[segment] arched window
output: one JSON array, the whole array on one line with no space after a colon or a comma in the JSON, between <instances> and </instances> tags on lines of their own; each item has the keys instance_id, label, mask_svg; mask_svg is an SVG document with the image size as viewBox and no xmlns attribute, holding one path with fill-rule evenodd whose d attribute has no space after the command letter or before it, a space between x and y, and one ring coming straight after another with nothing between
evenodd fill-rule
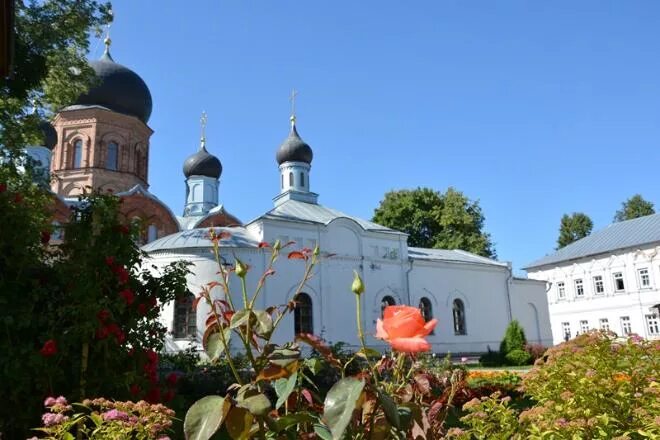
<instances>
[{"instance_id":1,"label":"arched window","mask_svg":"<svg viewBox=\"0 0 660 440\"><path fill-rule=\"evenodd\" d=\"M463 301L459 299L455 299L453 302L453 319L455 335L466 335L465 312Z\"/></svg>"},{"instance_id":2,"label":"arched window","mask_svg":"<svg viewBox=\"0 0 660 440\"><path fill-rule=\"evenodd\" d=\"M296 299L296 306L294 310L294 330L295 334L304 333L313 333L313 316L312 299L307 293L299 293Z\"/></svg>"},{"instance_id":3,"label":"arched window","mask_svg":"<svg viewBox=\"0 0 660 440\"><path fill-rule=\"evenodd\" d=\"M112 170L118 170L118 144L114 142L108 142L107 153L106 168Z\"/></svg>"},{"instance_id":4,"label":"arched window","mask_svg":"<svg viewBox=\"0 0 660 440\"><path fill-rule=\"evenodd\" d=\"M281 175L281 187L283 190L284 186L284 175Z\"/></svg>"},{"instance_id":5,"label":"arched window","mask_svg":"<svg viewBox=\"0 0 660 440\"><path fill-rule=\"evenodd\" d=\"M149 243L157 239L158 230L156 225L151 223L148 227L147 232L147 243Z\"/></svg>"},{"instance_id":6,"label":"arched window","mask_svg":"<svg viewBox=\"0 0 660 440\"><path fill-rule=\"evenodd\" d=\"M294 186L294 176L292 172L290 172L289 175L289 185L290 187Z\"/></svg>"},{"instance_id":7,"label":"arched window","mask_svg":"<svg viewBox=\"0 0 660 440\"><path fill-rule=\"evenodd\" d=\"M425 297L420 298L419 308L422 316L425 322L427 322L433 319L432 305L430 300ZM432 330L431 334L435 333Z\"/></svg>"},{"instance_id":8,"label":"arched window","mask_svg":"<svg viewBox=\"0 0 660 440\"><path fill-rule=\"evenodd\" d=\"M303 172L301 172L300 175L300 185L303 189L305 186L305 177Z\"/></svg>"},{"instance_id":9,"label":"arched window","mask_svg":"<svg viewBox=\"0 0 660 440\"><path fill-rule=\"evenodd\" d=\"M195 338L197 333L196 317L196 313L193 307L194 296L192 294L188 294L175 300L174 309L174 325L173 332L174 338L180 339L187 338Z\"/></svg>"},{"instance_id":10,"label":"arched window","mask_svg":"<svg viewBox=\"0 0 660 440\"><path fill-rule=\"evenodd\" d=\"M73 153L72 158L72 167L75 168L81 168L82 164L82 160L83 144L82 140L76 140L74 143Z\"/></svg>"},{"instance_id":11,"label":"arched window","mask_svg":"<svg viewBox=\"0 0 660 440\"><path fill-rule=\"evenodd\" d=\"M396 302L393 297L392 297L388 295L382 298L381 303L381 317L382 319L384 315L384 311L387 306L391 306L396 305Z\"/></svg>"}]
</instances>

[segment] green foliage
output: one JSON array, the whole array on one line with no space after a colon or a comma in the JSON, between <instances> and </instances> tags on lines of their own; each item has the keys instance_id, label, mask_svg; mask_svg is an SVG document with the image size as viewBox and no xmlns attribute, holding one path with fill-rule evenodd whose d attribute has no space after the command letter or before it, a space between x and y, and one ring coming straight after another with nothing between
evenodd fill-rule
<instances>
[{"instance_id":1,"label":"green foliage","mask_svg":"<svg viewBox=\"0 0 660 440\"><path fill-rule=\"evenodd\" d=\"M505 357L509 353L515 350L524 351L527 343L524 330L517 320L512 320L507 327L504 337L500 345L500 354Z\"/></svg>"},{"instance_id":2,"label":"green foliage","mask_svg":"<svg viewBox=\"0 0 660 440\"><path fill-rule=\"evenodd\" d=\"M157 322L161 306L185 291L185 267L181 263L168 266L159 274L146 268L139 270L141 254L133 238L137 232L122 224L119 214L119 199L113 196L92 195L73 211L70 221L64 228L64 240L60 246L47 246L51 229L49 210L53 197L30 183L28 177L17 173L10 165L0 167L0 209L4 213L3 225L18 233L0 234L0 319L3 330L0 334L2 379L0 389L5 405L0 406L0 431L10 438L22 438L39 417L41 397L47 394L60 394L79 401L87 395L103 395L114 398L148 397L155 401L161 389L157 372L157 350L161 348L165 329Z\"/></svg>"},{"instance_id":3,"label":"green foliage","mask_svg":"<svg viewBox=\"0 0 660 440\"><path fill-rule=\"evenodd\" d=\"M478 201L471 201L461 192L450 187L444 194L428 188L419 188L412 190L402 190L387 192L374 214L373 221L380 224L409 234L408 245L428 248L459 249L495 259L496 254L489 234L483 231L485 218Z\"/></svg>"},{"instance_id":4,"label":"green foliage","mask_svg":"<svg viewBox=\"0 0 660 440\"><path fill-rule=\"evenodd\" d=\"M560 225L559 236L557 240L557 249L560 249L568 245L589 235L593 228L593 223L589 216L583 213L575 212L570 215L564 214L561 219Z\"/></svg>"},{"instance_id":5,"label":"green foliage","mask_svg":"<svg viewBox=\"0 0 660 440\"><path fill-rule=\"evenodd\" d=\"M654 205L653 203L645 200L640 194L636 194L624 202L623 201L621 209L616 211L614 218L614 222L618 222L638 218L644 216L655 214Z\"/></svg>"},{"instance_id":6,"label":"green foliage","mask_svg":"<svg viewBox=\"0 0 660 440\"><path fill-rule=\"evenodd\" d=\"M365 385L364 381L353 378L345 378L336 383L329 391L324 403L324 411L323 416L332 434L333 440L338 440L342 438L347 427L352 418L354 409Z\"/></svg>"},{"instance_id":7,"label":"green foliage","mask_svg":"<svg viewBox=\"0 0 660 440\"><path fill-rule=\"evenodd\" d=\"M38 123L41 118L75 101L78 96L88 88L93 79L93 72L86 60L89 44L89 36L111 20L110 4L91 0L50 0L26 2L19 0L15 2L16 11L14 55L14 66L10 79L0 78L0 143L11 155L27 144L33 144L39 136ZM32 115L32 109L36 106L41 114Z\"/></svg>"},{"instance_id":8,"label":"green foliage","mask_svg":"<svg viewBox=\"0 0 660 440\"><path fill-rule=\"evenodd\" d=\"M537 360L534 368L524 376L522 386L526 396L534 402L533 406L522 411L509 407L508 400L500 399L498 395L470 402L463 407L468 413L462 420L466 429L453 431L450 438L468 439L497 438L615 439L625 439L660 438L660 384L657 379L660 363L660 342L644 340L636 335L626 339L618 338L609 333L595 331L578 336L570 341L548 349L544 358Z\"/></svg>"},{"instance_id":9,"label":"green foliage","mask_svg":"<svg viewBox=\"0 0 660 440\"><path fill-rule=\"evenodd\" d=\"M487 352L481 355L479 359L479 365L486 367L495 367L500 366L504 364L503 358L499 351L493 351L489 348Z\"/></svg>"},{"instance_id":10,"label":"green foliage","mask_svg":"<svg viewBox=\"0 0 660 440\"><path fill-rule=\"evenodd\" d=\"M507 353L505 356L506 361L508 365L517 366L528 365L532 359L531 355L527 351L519 349L514 349Z\"/></svg>"}]
</instances>

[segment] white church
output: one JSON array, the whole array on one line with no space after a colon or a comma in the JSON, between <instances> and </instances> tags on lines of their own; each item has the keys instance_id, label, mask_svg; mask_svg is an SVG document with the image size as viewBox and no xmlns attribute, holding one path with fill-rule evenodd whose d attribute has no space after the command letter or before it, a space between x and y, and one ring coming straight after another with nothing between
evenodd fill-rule
<instances>
[{"instance_id":1,"label":"white church","mask_svg":"<svg viewBox=\"0 0 660 440\"><path fill-rule=\"evenodd\" d=\"M280 174L274 182L280 192L273 200L274 206L259 217L241 226L214 228L231 233L230 238L222 241L221 256L223 263L230 265L236 256L251 267L247 285L254 287L267 267L269 252L257 246L260 242L295 241L297 248L313 248L318 244L323 254L332 254L317 266L313 277L305 286L293 314L283 322L272 340L280 342L291 340L297 332L312 332L331 342L344 342L352 346L358 345L355 317L355 301L350 289L354 270L358 271L366 284L362 314L369 343L372 347L386 349L385 342L373 338L376 321L385 305L404 304L419 307L426 319L437 318L439 323L428 339L436 353L476 353L498 348L506 327L515 318L524 326L529 342L549 345L552 341L546 296L546 282L513 277L511 265L458 250L425 249L408 246L406 234L319 204L317 193L312 192L311 181L312 148L298 135L294 116L290 132L275 154ZM161 267L175 260L187 260L194 264L189 282L190 291L196 293L208 282L216 280L218 269L213 253L208 228L194 228L172 234L149 243L143 247L154 264ZM185 213L196 210L199 217L218 206L217 179L221 170L220 160L210 160L204 147L204 161L192 155L183 166L189 185ZM162 318L171 335L167 342L167 350L179 350L187 347L193 339L199 342L209 308L200 306L195 314L190 311L187 301L169 305ZM269 277L260 299L259 309L286 303L302 279L304 266L300 261L283 258L277 263L275 276ZM238 279L234 278L233 292L239 295ZM217 287L213 293L221 297L222 291Z\"/></svg>"},{"instance_id":2,"label":"white church","mask_svg":"<svg viewBox=\"0 0 660 440\"><path fill-rule=\"evenodd\" d=\"M110 42L108 38L102 59L90 62L98 81L72 105L62 108L44 128L43 144L31 149L44 166L49 167L56 216L54 223L67 221L70 206L87 187L116 194L123 199L121 213L129 221L139 220L146 228L140 240L151 261L157 268L182 258L193 264L188 288L194 295L215 278L218 271L209 238L209 227L230 232L231 238L223 242L222 257L225 264L233 264L234 255L251 266L247 283L254 287L267 265L267 251L258 247L259 242L295 241L298 248L313 248L318 244L323 253L334 254L317 265L313 278L306 283L293 314L281 324L273 339L276 343L291 340L296 332L312 332L331 342L344 342L356 347L355 301L350 290L354 270L358 270L366 284L362 314L370 346L385 349L384 342L373 338L375 323L385 304L405 304L421 308L425 319L437 318L439 323L429 339L435 353L476 353L498 348L508 323L515 318L523 325L529 342L547 345L552 343L545 281L513 277L511 265L458 250L408 248L406 234L319 204L319 195L312 191L312 148L299 137L293 116L289 135L275 153L280 175L273 166L273 204L255 199L253 203L264 206L264 214L246 224L226 211L219 199L219 181L223 169L220 160L207 150L204 136L198 151L185 161L183 169L187 187L186 202L179 217L150 191L148 181L152 102L151 91L137 73L115 61L110 54ZM166 348L174 352L200 342L208 310L204 305L193 311L191 297L168 306L161 318L170 331ZM258 307L285 304L303 276L302 263L284 259L277 264L276 275L268 279Z\"/></svg>"}]
</instances>

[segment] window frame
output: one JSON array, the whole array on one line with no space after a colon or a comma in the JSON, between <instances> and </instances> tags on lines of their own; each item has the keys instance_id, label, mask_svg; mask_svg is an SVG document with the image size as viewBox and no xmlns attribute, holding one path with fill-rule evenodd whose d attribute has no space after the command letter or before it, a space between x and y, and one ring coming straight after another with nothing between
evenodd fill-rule
<instances>
[{"instance_id":1,"label":"window frame","mask_svg":"<svg viewBox=\"0 0 660 440\"><path fill-rule=\"evenodd\" d=\"M609 320L608 318L599 318L599 329L603 331L611 331L610 327Z\"/></svg>"},{"instance_id":2,"label":"window frame","mask_svg":"<svg viewBox=\"0 0 660 440\"><path fill-rule=\"evenodd\" d=\"M183 297L174 301L173 316L173 323L172 334L174 339L197 340L197 318L196 311L193 307L195 297L191 294L188 294ZM183 323L183 327L178 326L181 320ZM183 318L180 317L182 312L183 314ZM188 304L189 308L184 307Z\"/></svg>"},{"instance_id":3,"label":"window frame","mask_svg":"<svg viewBox=\"0 0 660 440\"><path fill-rule=\"evenodd\" d=\"M585 295L584 283L582 278L580 278L574 280L575 297L578 298L583 298Z\"/></svg>"},{"instance_id":4,"label":"window frame","mask_svg":"<svg viewBox=\"0 0 660 440\"><path fill-rule=\"evenodd\" d=\"M308 294L304 292L300 292L296 298L296 305L294 309L294 334L309 333L314 334L314 324L313 301L312 297Z\"/></svg>"},{"instance_id":5,"label":"window frame","mask_svg":"<svg viewBox=\"0 0 660 440\"><path fill-rule=\"evenodd\" d=\"M589 331L590 329L588 320L580 320L580 331L583 333L585 333Z\"/></svg>"},{"instance_id":6,"label":"window frame","mask_svg":"<svg viewBox=\"0 0 660 440\"><path fill-rule=\"evenodd\" d=\"M605 289L603 276L601 275L596 275L592 277L594 293L594 295L601 295L605 294Z\"/></svg>"},{"instance_id":7,"label":"window frame","mask_svg":"<svg viewBox=\"0 0 660 440\"><path fill-rule=\"evenodd\" d=\"M108 141L106 149L106 161L105 165L106 169L114 171L119 171L119 144L114 141ZM114 145L114 164L111 163L110 157L111 145Z\"/></svg>"},{"instance_id":8,"label":"window frame","mask_svg":"<svg viewBox=\"0 0 660 440\"><path fill-rule=\"evenodd\" d=\"M566 298L566 293L565 282L563 281L559 281L561 282L557 282L557 296L558 300L565 300Z\"/></svg>"},{"instance_id":9,"label":"window frame","mask_svg":"<svg viewBox=\"0 0 660 440\"><path fill-rule=\"evenodd\" d=\"M562 329L562 339L567 340L568 340L572 337L571 330L570 322L563 322L561 323Z\"/></svg>"},{"instance_id":10,"label":"window frame","mask_svg":"<svg viewBox=\"0 0 660 440\"><path fill-rule=\"evenodd\" d=\"M464 302L461 299L457 298L452 301L452 311L454 334L456 336L463 336L467 335L466 315Z\"/></svg>"},{"instance_id":11,"label":"window frame","mask_svg":"<svg viewBox=\"0 0 660 440\"><path fill-rule=\"evenodd\" d=\"M612 274L614 287L614 291L617 292L625 292L625 280L623 274L623 272L613 272ZM621 281L621 288L618 287L617 281Z\"/></svg>"},{"instance_id":12,"label":"window frame","mask_svg":"<svg viewBox=\"0 0 660 440\"><path fill-rule=\"evenodd\" d=\"M648 267L643 267L645 268L638 268L637 271L637 275L640 288L641 289L650 289L652 288L651 284L650 271ZM646 282L646 284L644 284L644 279ZM646 272L643 275L642 272Z\"/></svg>"},{"instance_id":13,"label":"window frame","mask_svg":"<svg viewBox=\"0 0 660 440\"><path fill-rule=\"evenodd\" d=\"M649 314L645 314L645 319L646 329L648 336L660 336L660 318L657 313L653 313Z\"/></svg>"},{"instance_id":14,"label":"window frame","mask_svg":"<svg viewBox=\"0 0 660 440\"><path fill-rule=\"evenodd\" d=\"M73 141L72 145L71 164L71 169L78 169L82 168L83 152L84 147L84 143L82 139L78 138Z\"/></svg>"},{"instance_id":15,"label":"window frame","mask_svg":"<svg viewBox=\"0 0 660 440\"><path fill-rule=\"evenodd\" d=\"M629 316L621 316L620 319L620 323L622 334L623 335L627 335L625 336L632 334L632 328L630 318Z\"/></svg>"}]
</instances>

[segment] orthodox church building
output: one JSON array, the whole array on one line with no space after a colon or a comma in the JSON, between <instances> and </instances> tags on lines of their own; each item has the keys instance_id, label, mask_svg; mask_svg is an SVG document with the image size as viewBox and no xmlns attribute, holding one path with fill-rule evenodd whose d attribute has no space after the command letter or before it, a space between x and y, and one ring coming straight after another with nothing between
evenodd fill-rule
<instances>
[{"instance_id":1,"label":"orthodox church building","mask_svg":"<svg viewBox=\"0 0 660 440\"><path fill-rule=\"evenodd\" d=\"M152 109L151 92L138 74L112 60L108 39L102 59L90 63L100 81L74 104L63 109L52 119L52 129L45 130L44 145L30 149L30 153L49 165L56 202L55 222L66 221L67 208L87 188L111 191L123 199L122 213L128 221L138 220L144 225L143 248L156 268L181 259L190 261L193 274L189 277L190 298L167 305L161 320L170 330L166 349L174 351L199 343L208 310L203 304L194 312L191 297L216 278L218 270L209 236L209 227L231 233L222 243L221 264L230 266L236 256L249 265L248 285L254 287L267 266L269 253L259 246L259 242L295 241L298 248L319 246L324 257L298 298L296 309L281 325L273 340L281 342L292 339L296 332L312 332L332 342L342 341L354 346L358 344L355 320L355 301L350 289L354 269L360 273L366 285L361 311L366 334L374 335L376 321L385 305L406 304L420 308L425 319L437 318L440 322L428 339L435 352L475 353L497 348L509 322L516 318L524 327L530 343L552 344L545 281L513 277L511 265L458 250L428 249L408 247L406 234L320 204L312 184L313 149L300 137L294 115L291 119L289 134L275 152L278 174L274 173L272 207L257 218L243 224L220 203L219 180L223 169L220 159L209 152L203 135L198 151L184 161L183 172L186 179L186 198L179 216L150 192L148 176L151 128L147 125ZM284 258L275 265L276 275L267 280L257 308L287 303L303 276L303 262ZM384 342L368 336L368 343L376 348L386 348ZM266 207L267 201L253 201ZM219 288L212 293L221 296ZM272 150L265 145L265 154Z\"/></svg>"}]
</instances>

